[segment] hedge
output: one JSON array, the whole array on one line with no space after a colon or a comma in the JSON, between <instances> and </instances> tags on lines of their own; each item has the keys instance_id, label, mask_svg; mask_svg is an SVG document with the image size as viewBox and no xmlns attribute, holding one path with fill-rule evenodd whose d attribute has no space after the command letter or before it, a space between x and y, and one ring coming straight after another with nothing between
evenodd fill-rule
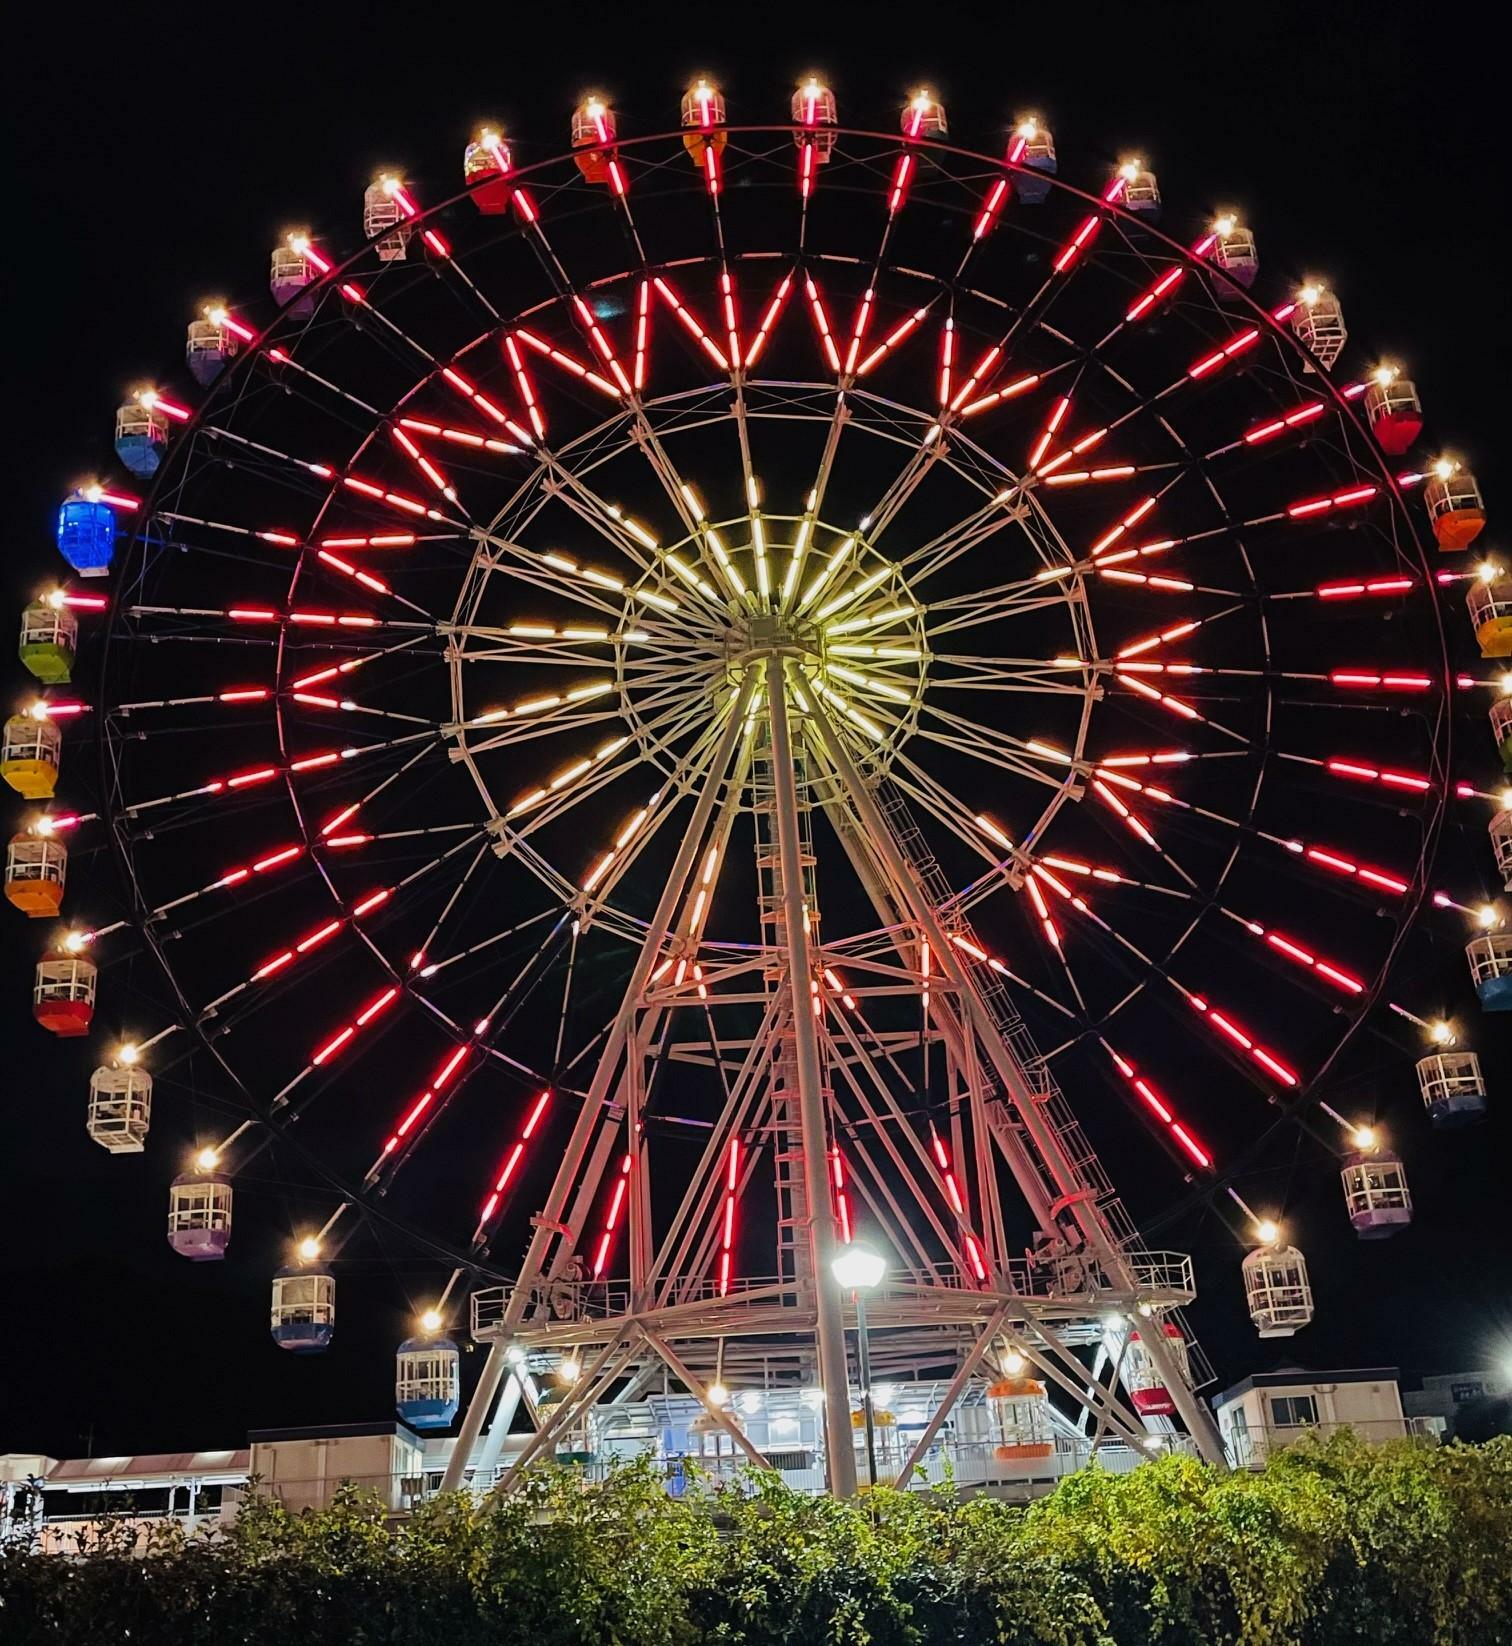
<instances>
[{"instance_id":1,"label":"hedge","mask_svg":"<svg viewBox=\"0 0 1512 1646\"><path fill-rule=\"evenodd\" d=\"M1325 1646L1485 1646L1512 1641L1512 1437L1475 1447L1403 1441L1372 1447L1345 1433L1280 1452L1263 1473L1220 1474L1189 1458L1163 1457L1122 1476L1087 1469L1027 1508L940 1488L907 1494L883 1489L854 1504L796 1494L774 1477L748 1476L739 1492L702 1485L674 1500L646 1464L627 1465L591 1487L569 1469L539 1468L508 1498L441 1497L397 1521L357 1490L344 1490L329 1509L296 1514L258 1498L220 1535L188 1539L166 1524L146 1559L129 1551L129 1532L105 1532L76 1558L45 1556L14 1540L0 1552L0 1642L13 1646L146 1642L148 1646L322 1646L495 1646L690 1646L694 1643L874 1646Z\"/></svg>"}]
</instances>

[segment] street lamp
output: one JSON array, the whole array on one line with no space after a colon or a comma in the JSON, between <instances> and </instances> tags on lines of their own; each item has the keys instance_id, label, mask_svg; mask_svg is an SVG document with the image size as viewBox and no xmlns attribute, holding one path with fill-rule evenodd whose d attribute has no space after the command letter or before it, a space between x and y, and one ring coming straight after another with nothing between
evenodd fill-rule
<instances>
[{"instance_id":1,"label":"street lamp","mask_svg":"<svg viewBox=\"0 0 1512 1646\"><path fill-rule=\"evenodd\" d=\"M871 1382L868 1330L865 1307L865 1294L879 1285L887 1269L883 1257L866 1247L853 1244L843 1248L832 1262L831 1271L838 1284L853 1293L856 1307L858 1350L858 1366L865 1430L869 1485L875 1489L877 1482L874 1409Z\"/></svg>"}]
</instances>

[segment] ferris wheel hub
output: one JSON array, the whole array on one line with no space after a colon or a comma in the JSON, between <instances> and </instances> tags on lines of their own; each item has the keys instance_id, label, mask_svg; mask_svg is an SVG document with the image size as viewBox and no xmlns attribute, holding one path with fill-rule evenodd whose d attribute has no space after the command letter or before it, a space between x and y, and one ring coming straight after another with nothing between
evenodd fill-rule
<instances>
[{"instance_id":1,"label":"ferris wheel hub","mask_svg":"<svg viewBox=\"0 0 1512 1646\"><path fill-rule=\"evenodd\" d=\"M818 660L823 655L823 632L819 625L809 620L777 612L754 613L733 623L726 632L725 649L727 660L734 666L749 665L773 656Z\"/></svg>"}]
</instances>

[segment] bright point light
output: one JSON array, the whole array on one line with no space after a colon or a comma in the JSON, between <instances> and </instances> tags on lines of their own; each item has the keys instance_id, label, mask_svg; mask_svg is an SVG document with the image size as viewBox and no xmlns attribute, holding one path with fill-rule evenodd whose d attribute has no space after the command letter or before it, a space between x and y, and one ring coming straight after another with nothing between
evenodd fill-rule
<instances>
[{"instance_id":1,"label":"bright point light","mask_svg":"<svg viewBox=\"0 0 1512 1646\"><path fill-rule=\"evenodd\" d=\"M1498 924L1498 916L1494 905L1487 904L1481 906L1476 912L1476 918L1479 925L1484 929L1489 929Z\"/></svg>"},{"instance_id":2,"label":"bright point light","mask_svg":"<svg viewBox=\"0 0 1512 1646\"><path fill-rule=\"evenodd\" d=\"M442 1317L438 1310L432 1308L424 1311L419 1317L419 1324L426 1333L434 1334L440 1330L443 1324Z\"/></svg>"},{"instance_id":3,"label":"bright point light","mask_svg":"<svg viewBox=\"0 0 1512 1646\"><path fill-rule=\"evenodd\" d=\"M83 488L83 496L90 502L100 502L104 494L104 488L97 483L92 483Z\"/></svg>"},{"instance_id":4,"label":"bright point light","mask_svg":"<svg viewBox=\"0 0 1512 1646\"><path fill-rule=\"evenodd\" d=\"M1304 306L1311 307L1318 302L1322 294L1321 287L1313 283L1308 283L1301 288L1298 294L1298 299Z\"/></svg>"},{"instance_id":5,"label":"bright point light","mask_svg":"<svg viewBox=\"0 0 1512 1646\"><path fill-rule=\"evenodd\" d=\"M59 587L48 591L44 597L46 603L55 610L61 609L65 603L66 597L65 592Z\"/></svg>"},{"instance_id":6,"label":"bright point light","mask_svg":"<svg viewBox=\"0 0 1512 1646\"><path fill-rule=\"evenodd\" d=\"M298 1247L298 1256L305 1261L312 1261L320 1256L320 1243L314 1236L307 1236L300 1241Z\"/></svg>"},{"instance_id":7,"label":"bright point light","mask_svg":"<svg viewBox=\"0 0 1512 1646\"><path fill-rule=\"evenodd\" d=\"M45 700L36 699L28 707L27 713L37 721L45 721L49 715L48 705Z\"/></svg>"},{"instance_id":8,"label":"bright point light","mask_svg":"<svg viewBox=\"0 0 1512 1646\"><path fill-rule=\"evenodd\" d=\"M576 1383L582 1374L582 1368L580 1363L576 1358L566 1357L558 1363L556 1374L558 1378L563 1384L570 1385Z\"/></svg>"},{"instance_id":9,"label":"bright point light","mask_svg":"<svg viewBox=\"0 0 1512 1646\"><path fill-rule=\"evenodd\" d=\"M1281 1234L1281 1229L1278 1223L1269 1219L1259 1221L1255 1228L1256 1236L1263 1245L1272 1245L1279 1241Z\"/></svg>"},{"instance_id":10,"label":"bright point light","mask_svg":"<svg viewBox=\"0 0 1512 1646\"><path fill-rule=\"evenodd\" d=\"M1377 1140L1375 1130L1367 1125L1359 1125L1352 1134L1352 1141L1356 1148L1363 1150L1371 1150L1375 1145Z\"/></svg>"},{"instance_id":11,"label":"bright point light","mask_svg":"<svg viewBox=\"0 0 1512 1646\"><path fill-rule=\"evenodd\" d=\"M865 1246L852 1244L841 1251L831 1263L831 1272L837 1283L847 1290L868 1290L881 1282L886 1270L885 1258Z\"/></svg>"},{"instance_id":12,"label":"bright point light","mask_svg":"<svg viewBox=\"0 0 1512 1646\"><path fill-rule=\"evenodd\" d=\"M385 174L379 178L380 185L384 193L392 197L398 193L401 186L400 181L391 175Z\"/></svg>"},{"instance_id":13,"label":"bright point light","mask_svg":"<svg viewBox=\"0 0 1512 1646\"><path fill-rule=\"evenodd\" d=\"M149 388L138 392L135 398L141 406L149 411L155 407L159 398L157 391Z\"/></svg>"},{"instance_id":14,"label":"bright point light","mask_svg":"<svg viewBox=\"0 0 1512 1646\"><path fill-rule=\"evenodd\" d=\"M1502 674L1499 682L1501 691L1507 695L1512 695L1512 673Z\"/></svg>"},{"instance_id":15,"label":"bright point light","mask_svg":"<svg viewBox=\"0 0 1512 1646\"><path fill-rule=\"evenodd\" d=\"M1372 374L1374 381L1382 387L1388 386L1395 381L1399 373L1397 367L1387 364L1382 364Z\"/></svg>"},{"instance_id":16,"label":"bright point light","mask_svg":"<svg viewBox=\"0 0 1512 1646\"><path fill-rule=\"evenodd\" d=\"M1125 1318L1121 1313L1114 1311L1104 1315L1102 1322L1105 1331L1115 1332L1121 1329L1125 1324Z\"/></svg>"},{"instance_id":17,"label":"bright point light","mask_svg":"<svg viewBox=\"0 0 1512 1646\"><path fill-rule=\"evenodd\" d=\"M32 825L33 832L45 838L53 834L55 826L52 818L44 814L37 817Z\"/></svg>"},{"instance_id":18,"label":"bright point light","mask_svg":"<svg viewBox=\"0 0 1512 1646\"><path fill-rule=\"evenodd\" d=\"M888 1406L896 1392L895 1385L888 1382L874 1386L873 1393L875 1402L884 1407Z\"/></svg>"},{"instance_id":19,"label":"bright point light","mask_svg":"<svg viewBox=\"0 0 1512 1646\"><path fill-rule=\"evenodd\" d=\"M1437 1044L1443 1045L1451 1043L1454 1037L1451 1027L1446 1021L1438 1020L1430 1028L1431 1039Z\"/></svg>"},{"instance_id":20,"label":"bright point light","mask_svg":"<svg viewBox=\"0 0 1512 1646\"><path fill-rule=\"evenodd\" d=\"M117 1054L118 1059L123 1065L130 1066L134 1065L138 1062L140 1055L140 1048L134 1042L125 1042L119 1048Z\"/></svg>"},{"instance_id":21,"label":"bright point light","mask_svg":"<svg viewBox=\"0 0 1512 1646\"><path fill-rule=\"evenodd\" d=\"M290 248L299 255L303 255L309 250L311 242L308 236L301 233L290 234L288 241Z\"/></svg>"},{"instance_id":22,"label":"bright point light","mask_svg":"<svg viewBox=\"0 0 1512 1646\"><path fill-rule=\"evenodd\" d=\"M1226 238L1232 234L1237 226L1237 218L1231 213L1220 214L1213 224L1214 231L1221 237Z\"/></svg>"},{"instance_id":23,"label":"bright point light","mask_svg":"<svg viewBox=\"0 0 1512 1646\"><path fill-rule=\"evenodd\" d=\"M78 931L69 931L64 936L62 946L67 953L75 955L81 952L85 948L87 940L84 934Z\"/></svg>"},{"instance_id":24,"label":"bright point light","mask_svg":"<svg viewBox=\"0 0 1512 1646\"><path fill-rule=\"evenodd\" d=\"M1476 571L1477 576L1482 583L1489 583L1494 581L1499 574L1499 568L1491 562L1482 562L1477 566Z\"/></svg>"},{"instance_id":25,"label":"bright point light","mask_svg":"<svg viewBox=\"0 0 1512 1646\"><path fill-rule=\"evenodd\" d=\"M1031 140L1038 134L1038 124L1035 116L1026 116L1019 121L1016 127L1016 135L1027 140Z\"/></svg>"},{"instance_id":26,"label":"bright point light","mask_svg":"<svg viewBox=\"0 0 1512 1646\"><path fill-rule=\"evenodd\" d=\"M217 305L206 309L206 315L210 322L218 327L223 326L228 317L228 311L222 306Z\"/></svg>"},{"instance_id":27,"label":"bright point light","mask_svg":"<svg viewBox=\"0 0 1512 1646\"><path fill-rule=\"evenodd\" d=\"M1440 458L1433 463L1432 472L1439 480L1448 481L1457 471L1459 465L1446 458Z\"/></svg>"},{"instance_id":28,"label":"bright point light","mask_svg":"<svg viewBox=\"0 0 1512 1646\"><path fill-rule=\"evenodd\" d=\"M202 1171L213 1171L220 1163L218 1152L213 1148L207 1147L200 1150L195 1158L195 1163Z\"/></svg>"},{"instance_id":29,"label":"bright point light","mask_svg":"<svg viewBox=\"0 0 1512 1646\"><path fill-rule=\"evenodd\" d=\"M526 1362L526 1352L519 1344L513 1344L506 1351L505 1358L510 1365L516 1368L522 1368Z\"/></svg>"},{"instance_id":30,"label":"bright point light","mask_svg":"<svg viewBox=\"0 0 1512 1646\"><path fill-rule=\"evenodd\" d=\"M1011 1349L1004 1357L1002 1362L1003 1368L1010 1376L1016 1376L1022 1373L1028 1364L1026 1358L1018 1349Z\"/></svg>"},{"instance_id":31,"label":"bright point light","mask_svg":"<svg viewBox=\"0 0 1512 1646\"><path fill-rule=\"evenodd\" d=\"M722 1382L715 1382L708 1387L707 1392L709 1400L715 1406L722 1407L729 1403L730 1397L730 1392Z\"/></svg>"}]
</instances>

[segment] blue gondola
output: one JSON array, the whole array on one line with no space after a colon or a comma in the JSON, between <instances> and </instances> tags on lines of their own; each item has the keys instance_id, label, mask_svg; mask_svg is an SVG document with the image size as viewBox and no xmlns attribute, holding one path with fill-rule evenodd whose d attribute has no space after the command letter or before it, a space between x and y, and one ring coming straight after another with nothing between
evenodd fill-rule
<instances>
[{"instance_id":1,"label":"blue gondola","mask_svg":"<svg viewBox=\"0 0 1512 1646\"><path fill-rule=\"evenodd\" d=\"M318 1353L327 1348L334 1334L335 1312L335 1278L330 1272L318 1266L296 1264L279 1269L274 1276L271 1301L271 1334L277 1346L298 1354Z\"/></svg>"},{"instance_id":2,"label":"blue gondola","mask_svg":"<svg viewBox=\"0 0 1512 1646\"><path fill-rule=\"evenodd\" d=\"M395 1405L399 1417L414 1429L424 1431L446 1428L454 1421L459 1408L460 1357L456 1344L445 1336L409 1338L401 1344L396 1355Z\"/></svg>"},{"instance_id":3,"label":"blue gondola","mask_svg":"<svg viewBox=\"0 0 1512 1646\"><path fill-rule=\"evenodd\" d=\"M116 533L116 521L113 509L107 504L76 490L60 506L56 528L56 543L63 557L81 576L102 576L107 574L113 558Z\"/></svg>"}]
</instances>

